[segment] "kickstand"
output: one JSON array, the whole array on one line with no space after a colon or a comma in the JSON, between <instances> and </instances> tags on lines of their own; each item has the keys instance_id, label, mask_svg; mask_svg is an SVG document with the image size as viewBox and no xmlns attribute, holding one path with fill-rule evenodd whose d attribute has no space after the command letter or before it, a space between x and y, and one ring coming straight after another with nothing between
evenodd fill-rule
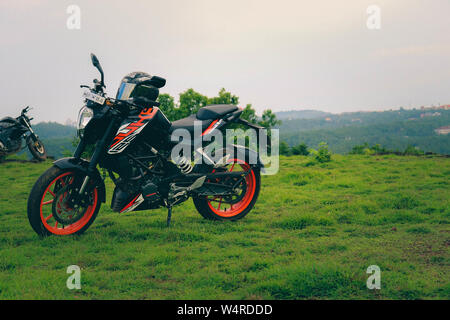
<instances>
[{"instance_id":1,"label":"kickstand","mask_svg":"<svg viewBox=\"0 0 450 320\"><path fill-rule=\"evenodd\" d=\"M167 223L167 227L170 227L171 218L172 214L172 206L169 206L168 209Z\"/></svg>"}]
</instances>

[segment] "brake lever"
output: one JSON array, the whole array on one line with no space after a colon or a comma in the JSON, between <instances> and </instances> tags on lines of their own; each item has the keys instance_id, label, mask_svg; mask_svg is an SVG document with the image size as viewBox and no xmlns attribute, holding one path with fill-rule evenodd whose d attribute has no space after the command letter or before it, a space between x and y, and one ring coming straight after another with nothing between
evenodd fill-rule
<instances>
[{"instance_id":1,"label":"brake lever","mask_svg":"<svg viewBox=\"0 0 450 320\"><path fill-rule=\"evenodd\" d=\"M90 89L91 88L87 85L80 85L80 88L86 88Z\"/></svg>"}]
</instances>

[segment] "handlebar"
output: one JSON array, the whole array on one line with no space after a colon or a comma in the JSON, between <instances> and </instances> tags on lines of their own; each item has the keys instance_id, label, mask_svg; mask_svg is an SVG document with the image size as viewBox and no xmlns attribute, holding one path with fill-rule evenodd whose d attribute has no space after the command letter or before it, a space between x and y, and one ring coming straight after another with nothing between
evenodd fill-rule
<instances>
[{"instance_id":1,"label":"handlebar","mask_svg":"<svg viewBox=\"0 0 450 320\"><path fill-rule=\"evenodd\" d=\"M103 93L103 88L105 88L107 87L98 80L96 79L93 80L94 86L94 88L93 88L88 85L80 85L80 88L86 88L94 91L98 93L98 92Z\"/></svg>"},{"instance_id":2,"label":"handlebar","mask_svg":"<svg viewBox=\"0 0 450 320\"><path fill-rule=\"evenodd\" d=\"M22 115L28 112L31 108L28 106L27 107L23 109L21 113L22 113Z\"/></svg>"},{"instance_id":3,"label":"handlebar","mask_svg":"<svg viewBox=\"0 0 450 320\"><path fill-rule=\"evenodd\" d=\"M149 106L141 106L128 101L115 99L111 98L108 98L109 100L119 107L119 109L125 107L129 108L131 107L136 108L142 110L149 108L149 107L158 106L161 104L157 102L153 102L149 103Z\"/></svg>"}]
</instances>

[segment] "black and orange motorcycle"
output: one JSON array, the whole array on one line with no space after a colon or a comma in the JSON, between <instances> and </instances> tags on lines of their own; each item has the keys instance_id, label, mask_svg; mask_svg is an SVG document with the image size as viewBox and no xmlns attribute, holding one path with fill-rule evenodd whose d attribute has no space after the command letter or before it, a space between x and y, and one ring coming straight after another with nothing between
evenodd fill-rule
<instances>
[{"instance_id":1,"label":"black and orange motorcycle","mask_svg":"<svg viewBox=\"0 0 450 320\"><path fill-rule=\"evenodd\" d=\"M91 54L92 63L100 72L101 80L94 79L94 87L80 85L88 89L84 94L85 104L78 113L78 133L80 140L73 157L61 159L39 177L31 191L28 201L28 218L32 227L39 236L81 234L93 223L106 196L104 180L107 172L115 185L111 206L112 210L120 213L164 207L168 209L167 224L170 224L172 207L192 197L197 210L205 219L234 220L243 218L253 207L259 194L261 181L260 175L263 165L257 152L238 145L229 145L219 150L220 158L212 158L205 148L210 143L207 138L217 130L223 131L228 124L237 123L258 130L262 128L239 118L243 110L233 105L214 105L202 107L196 114L171 123L158 107L159 89L165 85L165 79L142 72L135 72L123 77L115 99L106 97L103 71L96 56ZM181 141L173 138L173 133L179 128L191 134L200 127L203 144L199 147L190 144L189 155L182 151L173 156L173 149ZM88 148L92 151L88 160L82 158ZM190 162L192 154L202 161ZM97 166L103 169L103 175L98 171Z\"/></svg>"}]
</instances>

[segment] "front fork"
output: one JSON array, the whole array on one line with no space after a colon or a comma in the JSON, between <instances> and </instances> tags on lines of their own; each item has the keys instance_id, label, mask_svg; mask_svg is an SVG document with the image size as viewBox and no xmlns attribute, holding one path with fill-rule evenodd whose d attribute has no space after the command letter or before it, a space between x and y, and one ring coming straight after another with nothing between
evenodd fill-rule
<instances>
[{"instance_id":1,"label":"front fork","mask_svg":"<svg viewBox=\"0 0 450 320\"><path fill-rule=\"evenodd\" d=\"M23 122L30 133L29 135L33 139L33 143L34 142L38 140L38 137L32 128L27 118L23 118L22 124ZM25 140L26 141L28 137L25 133L23 136Z\"/></svg>"},{"instance_id":2,"label":"front fork","mask_svg":"<svg viewBox=\"0 0 450 320\"><path fill-rule=\"evenodd\" d=\"M75 203L78 203L80 198L82 197L86 189L91 178L90 175L94 173L99 162L101 157L105 151L106 147L110 140L111 135L115 127L115 122L113 119L109 124L101 140L97 143L93 154L89 162L88 170L88 175L85 176L77 195L74 200ZM82 154L86 147L86 143L85 139L81 139L74 154L75 159L80 159Z\"/></svg>"}]
</instances>

